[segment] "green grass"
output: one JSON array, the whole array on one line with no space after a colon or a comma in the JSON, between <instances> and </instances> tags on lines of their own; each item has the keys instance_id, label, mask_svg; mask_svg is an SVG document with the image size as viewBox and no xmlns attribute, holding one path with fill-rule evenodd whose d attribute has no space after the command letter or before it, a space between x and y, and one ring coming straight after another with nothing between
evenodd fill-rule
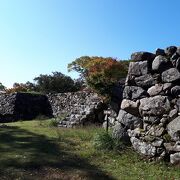
<instances>
[{"instance_id":1,"label":"green grass","mask_svg":"<svg viewBox=\"0 0 180 180\"><path fill-rule=\"evenodd\" d=\"M25 121L12 123L8 123L6 127L0 127L0 179L23 179L27 180L30 179L34 180L39 179L73 179L98 179L96 180L105 179L135 180L162 179L180 179L180 167L167 165L164 163L156 163L144 161L139 155L129 148L120 152L106 151L99 151L94 149L92 141L96 133L103 130L101 128L95 127L91 127L75 129L60 129L49 126L50 120L44 121L39 121Z\"/></svg>"}]
</instances>

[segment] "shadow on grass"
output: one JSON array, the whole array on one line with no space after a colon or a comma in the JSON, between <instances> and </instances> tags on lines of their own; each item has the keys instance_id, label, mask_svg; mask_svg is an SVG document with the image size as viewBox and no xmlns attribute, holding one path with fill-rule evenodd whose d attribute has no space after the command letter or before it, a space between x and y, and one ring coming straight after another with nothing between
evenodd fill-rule
<instances>
[{"instance_id":1,"label":"shadow on grass","mask_svg":"<svg viewBox=\"0 0 180 180\"><path fill-rule=\"evenodd\" d=\"M49 139L43 135L38 135L18 127L10 126L6 127L0 128L0 177L3 177L9 179L15 178L17 176L16 172L21 172L22 177L24 177L22 172L38 172L45 168L50 169L55 169L67 174L71 174L71 172L73 177L73 172L82 172L84 179L114 179L94 165L91 165L87 160L80 157L76 156L69 151L66 150L62 147L56 144L55 140ZM14 174L10 172L13 170ZM36 176L40 178L40 175ZM27 179L27 177L24 178Z\"/></svg>"}]
</instances>

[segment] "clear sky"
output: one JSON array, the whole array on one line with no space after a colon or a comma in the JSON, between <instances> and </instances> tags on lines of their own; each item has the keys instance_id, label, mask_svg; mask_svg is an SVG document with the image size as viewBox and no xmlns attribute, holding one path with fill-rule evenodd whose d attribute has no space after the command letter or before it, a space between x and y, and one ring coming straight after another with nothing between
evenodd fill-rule
<instances>
[{"instance_id":1,"label":"clear sky","mask_svg":"<svg viewBox=\"0 0 180 180\"><path fill-rule=\"evenodd\" d=\"M76 58L84 55L95 56L107 56L116 57L120 59L129 59L132 52L139 51L154 51L157 47L164 48L170 45L175 45L180 46L180 25L179 21L180 17L180 0L0 0L0 80L5 86L10 87L15 82L22 82L31 81L40 74L49 74L53 71L58 71L67 74L67 64ZM74 78L76 74L68 74Z\"/></svg>"}]
</instances>

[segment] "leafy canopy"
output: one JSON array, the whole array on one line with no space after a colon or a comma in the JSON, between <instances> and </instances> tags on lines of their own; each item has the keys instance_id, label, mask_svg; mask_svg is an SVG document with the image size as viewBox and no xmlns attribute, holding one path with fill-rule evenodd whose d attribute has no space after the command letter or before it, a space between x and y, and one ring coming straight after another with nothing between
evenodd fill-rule
<instances>
[{"instance_id":1,"label":"leafy canopy","mask_svg":"<svg viewBox=\"0 0 180 180\"><path fill-rule=\"evenodd\" d=\"M77 91L80 88L81 84L77 82L76 82L70 77L65 75L60 72L53 72L52 75L41 75L33 79L36 83L36 90L40 92L47 93L61 93Z\"/></svg>"},{"instance_id":2,"label":"leafy canopy","mask_svg":"<svg viewBox=\"0 0 180 180\"><path fill-rule=\"evenodd\" d=\"M23 92L31 92L35 91L35 85L32 83L28 81L29 82L23 83L17 83L17 82L13 84L13 87L11 88L7 88L6 91L8 93Z\"/></svg>"},{"instance_id":3,"label":"leafy canopy","mask_svg":"<svg viewBox=\"0 0 180 180\"><path fill-rule=\"evenodd\" d=\"M7 94L8 93L21 92L41 93L61 93L78 91L81 87L82 86L82 82L80 81L71 79L71 77L65 75L60 72L53 72L53 73L49 75L45 74L44 75L42 74L37 77L34 78L35 83L27 82L25 84L23 83L14 83L13 88L6 89Z\"/></svg>"},{"instance_id":4,"label":"leafy canopy","mask_svg":"<svg viewBox=\"0 0 180 180\"><path fill-rule=\"evenodd\" d=\"M79 58L78 58L74 61L68 65L68 71L75 71L79 73L80 73L81 78L85 79L86 83L93 89L97 91L99 93L103 95L108 95L108 97L111 93L112 88L116 82L120 80L122 78L126 77L128 69L129 61L116 61L118 60L110 57L105 58L103 57L96 57L98 56L92 57L87 56L83 56Z\"/></svg>"}]
</instances>

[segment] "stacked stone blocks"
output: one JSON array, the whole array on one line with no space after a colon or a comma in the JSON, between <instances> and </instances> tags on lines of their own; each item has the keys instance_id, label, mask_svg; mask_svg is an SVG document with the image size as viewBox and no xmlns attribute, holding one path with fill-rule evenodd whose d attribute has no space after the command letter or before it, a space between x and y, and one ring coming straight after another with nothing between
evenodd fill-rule
<instances>
[{"instance_id":1,"label":"stacked stone blocks","mask_svg":"<svg viewBox=\"0 0 180 180\"><path fill-rule=\"evenodd\" d=\"M117 120L116 126L114 128L114 136L118 136L121 139L124 134L123 130L127 130L131 142L135 150L151 159L159 159L168 158L173 163L180 163L180 49L174 46L170 46L164 50L162 49L157 49L155 53L144 52L132 53L131 58L132 62L130 62L128 73L123 94L123 99Z\"/></svg>"}]
</instances>

